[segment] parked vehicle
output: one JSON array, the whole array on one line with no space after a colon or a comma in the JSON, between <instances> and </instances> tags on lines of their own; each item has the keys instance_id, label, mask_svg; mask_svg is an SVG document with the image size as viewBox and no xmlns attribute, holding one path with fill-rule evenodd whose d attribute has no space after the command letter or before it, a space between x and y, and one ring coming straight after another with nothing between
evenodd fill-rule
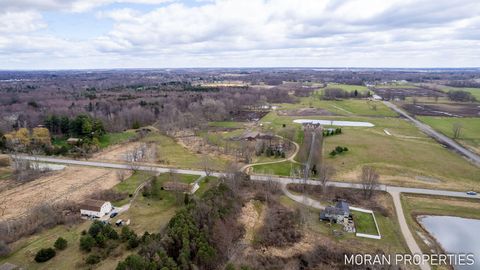
<instances>
[{"instance_id":1,"label":"parked vehicle","mask_svg":"<svg viewBox=\"0 0 480 270\"><path fill-rule=\"evenodd\" d=\"M110 218L113 218L119 214L116 212L114 212L110 214Z\"/></svg>"},{"instance_id":2,"label":"parked vehicle","mask_svg":"<svg viewBox=\"0 0 480 270\"><path fill-rule=\"evenodd\" d=\"M115 224L117 226L122 226L123 225L123 221L120 219L116 221Z\"/></svg>"},{"instance_id":3,"label":"parked vehicle","mask_svg":"<svg viewBox=\"0 0 480 270\"><path fill-rule=\"evenodd\" d=\"M472 195L473 196L477 195L477 192L473 191L467 191L466 194L468 195Z\"/></svg>"}]
</instances>

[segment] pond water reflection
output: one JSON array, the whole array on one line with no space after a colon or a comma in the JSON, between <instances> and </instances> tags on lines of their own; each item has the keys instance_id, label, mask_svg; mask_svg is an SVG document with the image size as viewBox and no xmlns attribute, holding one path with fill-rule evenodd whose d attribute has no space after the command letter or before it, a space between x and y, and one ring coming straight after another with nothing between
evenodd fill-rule
<instances>
[{"instance_id":1,"label":"pond water reflection","mask_svg":"<svg viewBox=\"0 0 480 270\"><path fill-rule=\"evenodd\" d=\"M475 264L471 266L455 266L455 269L469 270L480 269L480 220L463 218L450 216L421 216L417 218L424 227L437 241L447 253L473 253L475 257Z\"/></svg>"}]
</instances>

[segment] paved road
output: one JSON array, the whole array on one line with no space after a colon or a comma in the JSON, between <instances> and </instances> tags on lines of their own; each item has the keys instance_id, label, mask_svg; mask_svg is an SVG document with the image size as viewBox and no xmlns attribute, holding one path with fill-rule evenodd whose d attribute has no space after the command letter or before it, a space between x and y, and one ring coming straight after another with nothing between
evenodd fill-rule
<instances>
[{"instance_id":1,"label":"paved road","mask_svg":"<svg viewBox=\"0 0 480 270\"><path fill-rule=\"evenodd\" d=\"M432 195L480 199L480 193L474 196L468 195L464 192L404 187L390 186L381 184L378 189L386 191L392 195L398 219L402 233L412 254L421 254L421 250L415 240L406 222L400 199L400 193L411 193L425 195ZM308 205L312 207L322 209L323 207L319 202L304 196L293 194L287 190L286 186L291 183L315 185L322 185L319 181L294 178L290 178L260 175L250 175L251 180L258 181L273 181L281 184L283 192L291 199L300 203ZM15 157L40 162L45 162L86 166L120 169L131 169L131 164L124 164L96 161L87 161L35 156L17 156ZM361 189L363 185L356 183L330 181L326 185L338 187ZM173 169L154 166L140 165L134 167L138 170L158 172L159 173L171 171ZM184 174L191 174L205 176L205 171L194 170L175 169L176 172ZM430 265L421 265L421 270L430 270ZM212 176L221 176L225 173L213 172Z\"/></svg>"},{"instance_id":2,"label":"paved road","mask_svg":"<svg viewBox=\"0 0 480 270\"><path fill-rule=\"evenodd\" d=\"M115 163L102 161L89 161L68 159L51 157L18 155L14 157L40 162L46 162L60 164L65 164L85 166L119 169L132 169L130 164ZM379 189L389 192L410 193L426 195L434 195L455 197L480 199L480 193L474 196L468 195L464 192L444 190L415 188L393 186L383 185L379 185ZM251 175L250 178L256 181L273 181L285 184L293 183L315 185L322 185L319 181L294 178L260 175ZM136 165L134 169L142 171L149 171L161 173L169 172L173 170L178 173L205 176L205 172L201 170L180 169L161 167L149 165ZM327 183L327 185L348 188L362 188L362 184L345 182L332 181ZM217 177L225 175L223 172L212 172L212 175Z\"/></svg>"},{"instance_id":3,"label":"paved road","mask_svg":"<svg viewBox=\"0 0 480 270\"><path fill-rule=\"evenodd\" d=\"M419 129L425 133L443 144L447 145L472 161L476 166L480 166L480 156L470 151L455 141L444 135L434 130L434 129L412 117L392 103L387 101L382 101L385 105L406 118L416 125Z\"/></svg>"}]
</instances>

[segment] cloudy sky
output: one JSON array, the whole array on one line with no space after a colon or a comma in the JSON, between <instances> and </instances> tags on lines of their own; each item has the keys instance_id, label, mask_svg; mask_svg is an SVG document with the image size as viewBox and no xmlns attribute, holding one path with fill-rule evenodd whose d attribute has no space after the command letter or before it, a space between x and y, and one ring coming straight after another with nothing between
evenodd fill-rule
<instances>
[{"instance_id":1,"label":"cloudy sky","mask_svg":"<svg viewBox=\"0 0 480 270\"><path fill-rule=\"evenodd\" d=\"M64 0L0 0L0 69L73 69L96 68L151 68L174 67L480 67L480 0L247 0Z\"/></svg>"}]
</instances>

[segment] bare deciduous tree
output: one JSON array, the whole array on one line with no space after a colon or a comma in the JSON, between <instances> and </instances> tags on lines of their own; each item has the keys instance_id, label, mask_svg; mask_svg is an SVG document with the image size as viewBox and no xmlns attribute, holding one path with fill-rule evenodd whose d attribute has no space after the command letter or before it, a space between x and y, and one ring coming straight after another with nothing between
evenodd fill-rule
<instances>
[{"instance_id":1,"label":"bare deciduous tree","mask_svg":"<svg viewBox=\"0 0 480 270\"><path fill-rule=\"evenodd\" d=\"M322 164L318 169L317 167L318 172L317 173L317 178L320 183L321 183L323 195L324 194L326 193L327 186L327 182L331 180L331 179L335 173L335 169L333 166L326 164Z\"/></svg>"},{"instance_id":2,"label":"bare deciduous tree","mask_svg":"<svg viewBox=\"0 0 480 270\"><path fill-rule=\"evenodd\" d=\"M374 190L378 189L379 183L379 175L373 167L369 166L364 166L362 169L361 177L361 181L363 193L365 199L369 199L372 197Z\"/></svg>"},{"instance_id":3,"label":"bare deciduous tree","mask_svg":"<svg viewBox=\"0 0 480 270\"><path fill-rule=\"evenodd\" d=\"M199 162L202 164L200 164L205 173L205 176L208 177L212 174L212 168L213 166L211 158L207 155L205 155L201 158L203 159Z\"/></svg>"},{"instance_id":4,"label":"bare deciduous tree","mask_svg":"<svg viewBox=\"0 0 480 270\"><path fill-rule=\"evenodd\" d=\"M117 179L121 182L123 182L125 180L127 173L125 170L117 170L116 173Z\"/></svg>"}]
</instances>

